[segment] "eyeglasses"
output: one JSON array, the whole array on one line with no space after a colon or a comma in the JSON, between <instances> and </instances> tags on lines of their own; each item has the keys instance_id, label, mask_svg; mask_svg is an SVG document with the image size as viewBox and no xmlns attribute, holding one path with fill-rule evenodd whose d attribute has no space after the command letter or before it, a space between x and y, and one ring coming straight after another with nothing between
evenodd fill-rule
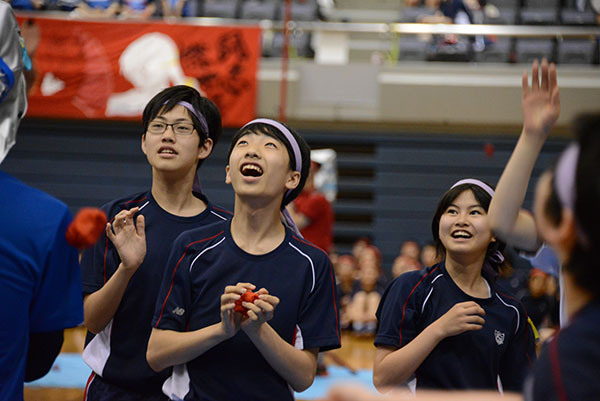
<instances>
[{"instance_id":1,"label":"eyeglasses","mask_svg":"<svg viewBox=\"0 0 600 401\"><path fill-rule=\"evenodd\" d=\"M176 135L187 136L192 135L195 128L193 124L184 122L181 122L170 124L158 121L152 121L148 126L147 130L150 134L159 135L163 134L166 131L167 127L171 126L173 131Z\"/></svg>"}]
</instances>

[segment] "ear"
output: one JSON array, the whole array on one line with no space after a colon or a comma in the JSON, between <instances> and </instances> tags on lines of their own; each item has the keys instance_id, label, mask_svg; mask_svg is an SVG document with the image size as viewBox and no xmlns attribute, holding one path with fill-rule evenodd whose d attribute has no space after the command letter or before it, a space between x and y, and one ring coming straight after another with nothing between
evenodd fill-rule
<instances>
[{"instance_id":1,"label":"ear","mask_svg":"<svg viewBox=\"0 0 600 401\"><path fill-rule=\"evenodd\" d=\"M231 179L229 174L230 168L230 166L228 165L226 165L226 174L225 183L227 184L231 184Z\"/></svg>"},{"instance_id":2,"label":"ear","mask_svg":"<svg viewBox=\"0 0 600 401\"><path fill-rule=\"evenodd\" d=\"M576 242L577 238L576 227L576 223L574 214L573 210L564 208L563 207L562 212L561 221L557 228L555 233L557 242L564 250L566 252L570 254Z\"/></svg>"},{"instance_id":3,"label":"ear","mask_svg":"<svg viewBox=\"0 0 600 401\"><path fill-rule=\"evenodd\" d=\"M145 132L142 136L141 141L141 146L142 152L146 155L147 155L146 150L146 146L145 141L146 137Z\"/></svg>"},{"instance_id":4,"label":"ear","mask_svg":"<svg viewBox=\"0 0 600 401\"><path fill-rule=\"evenodd\" d=\"M203 145L198 148L198 160L205 159L211 154L214 144L213 140L211 138L207 138L204 142Z\"/></svg>"},{"instance_id":5,"label":"ear","mask_svg":"<svg viewBox=\"0 0 600 401\"><path fill-rule=\"evenodd\" d=\"M286 190L294 189L299 185L301 176L301 173L296 171L292 171L288 177L286 181L285 186Z\"/></svg>"}]
</instances>

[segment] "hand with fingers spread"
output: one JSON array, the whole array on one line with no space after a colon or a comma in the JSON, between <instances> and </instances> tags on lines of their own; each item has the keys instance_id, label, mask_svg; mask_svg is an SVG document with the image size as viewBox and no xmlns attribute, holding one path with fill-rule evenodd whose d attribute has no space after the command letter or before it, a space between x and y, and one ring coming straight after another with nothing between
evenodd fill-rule
<instances>
[{"instance_id":1,"label":"hand with fingers spread","mask_svg":"<svg viewBox=\"0 0 600 401\"><path fill-rule=\"evenodd\" d=\"M221 296L221 322L224 334L228 337L232 337L240 330L242 321L244 319L244 315L234 310L236 307L236 302L241 299L243 294L250 292L256 288L256 286L250 283L244 283L240 282L235 285L226 286L224 292Z\"/></svg>"},{"instance_id":2,"label":"hand with fingers spread","mask_svg":"<svg viewBox=\"0 0 600 401\"><path fill-rule=\"evenodd\" d=\"M556 67L554 63L548 64L547 60L543 58L540 69L537 59L532 63L532 77L531 88L528 84L528 76L526 70L523 74L522 79L522 105L524 124L523 129L525 134L538 136L545 140L560 114L560 101L559 90L557 79Z\"/></svg>"},{"instance_id":3,"label":"hand with fingers spread","mask_svg":"<svg viewBox=\"0 0 600 401\"><path fill-rule=\"evenodd\" d=\"M441 336L445 338L463 333L467 331L478 330L482 328L485 321L482 316L485 316L485 311L476 302L470 301L456 303L452 308L433 323L437 328Z\"/></svg>"},{"instance_id":4,"label":"hand with fingers spread","mask_svg":"<svg viewBox=\"0 0 600 401\"><path fill-rule=\"evenodd\" d=\"M114 245L120 257L123 268L134 273L144 260L146 253L145 222L143 215L138 215L134 225L134 216L139 210L138 206L132 209L120 211L114 218L112 222L107 224L106 229L106 235Z\"/></svg>"},{"instance_id":5,"label":"hand with fingers spread","mask_svg":"<svg viewBox=\"0 0 600 401\"><path fill-rule=\"evenodd\" d=\"M280 301L278 297L269 294L268 290L262 288L255 293L258 294L258 298L253 302L243 302L242 305L248 309L247 314L247 318L242 323L242 329L245 331L256 330L264 323L270 321L273 317L275 309Z\"/></svg>"}]
</instances>

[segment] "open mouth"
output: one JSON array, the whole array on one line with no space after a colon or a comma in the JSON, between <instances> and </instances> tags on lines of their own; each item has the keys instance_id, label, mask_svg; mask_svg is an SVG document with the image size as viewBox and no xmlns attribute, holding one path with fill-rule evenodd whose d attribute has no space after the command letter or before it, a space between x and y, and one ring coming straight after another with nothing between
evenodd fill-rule
<instances>
[{"instance_id":1,"label":"open mouth","mask_svg":"<svg viewBox=\"0 0 600 401\"><path fill-rule=\"evenodd\" d=\"M167 147L164 147L160 148L158 153L161 154L177 154L177 153L174 149Z\"/></svg>"},{"instance_id":2,"label":"open mouth","mask_svg":"<svg viewBox=\"0 0 600 401\"><path fill-rule=\"evenodd\" d=\"M467 239L472 238L472 234L469 233L469 232L462 230L459 230L452 232L451 237L457 239Z\"/></svg>"},{"instance_id":3,"label":"open mouth","mask_svg":"<svg viewBox=\"0 0 600 401\"><path fill-rule=\"evenodd\" d=\"M241 172L243 176L254 177L258 177L262 176L263 172L262 168L259 165L250 163L245 163L247 164L243 164L241 168Z\"/></svg>"}]
</instances>

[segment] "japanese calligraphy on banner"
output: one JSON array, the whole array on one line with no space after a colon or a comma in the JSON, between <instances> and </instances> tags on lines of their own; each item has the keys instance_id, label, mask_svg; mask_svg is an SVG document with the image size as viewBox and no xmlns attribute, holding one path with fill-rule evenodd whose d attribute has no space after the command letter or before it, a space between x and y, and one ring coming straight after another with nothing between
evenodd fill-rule
<instances>
[{"instance_id":1,"label":"japanese calligraphy on banner","mask_svg":"<svg viewBox=\"0 0 600 401\"><path fill-rule=\"evenodd\" d=\"M40 43L34 58L38 78L29 98L28 116L65 118L116 119L140 118L145 104L158 92L168 86L183 84L199 89L218 106L225 126L238 127L255 117L257 63L260 56L260 29L256 27L213 27L155 22L94 22L63 19L35 18L41 33Z\"/></svg>"}]
</instances>

